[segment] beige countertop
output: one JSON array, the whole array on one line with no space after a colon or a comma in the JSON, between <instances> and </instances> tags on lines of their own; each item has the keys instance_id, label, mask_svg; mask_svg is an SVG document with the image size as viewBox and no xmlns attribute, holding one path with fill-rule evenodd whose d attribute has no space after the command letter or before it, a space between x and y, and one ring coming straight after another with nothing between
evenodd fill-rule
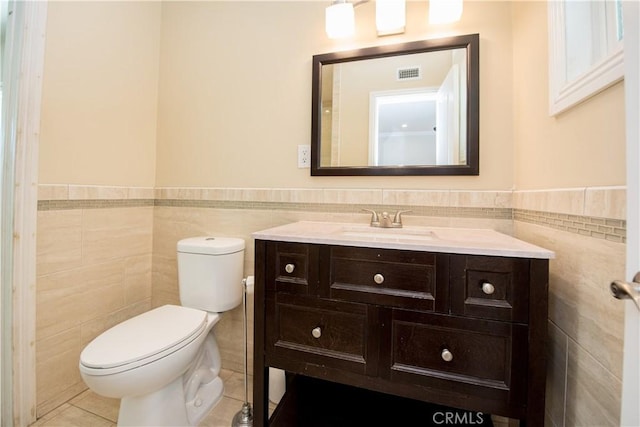
<instances>
[{"instance_id":1,"label":"beige countertop","mask_svg":"<svg viewBox=\"0 0 640 427\"><path fill-rule=\"evenodd\" d=\"M392 249L397 249L460 254L549 259L556 257L554 252L490 229L427 227L408 226L401 228L382 228L372 227L367 224L327 222L301 221L256 232L251 235L258 240L278 241Z\"/></svg>"}]
</instances>

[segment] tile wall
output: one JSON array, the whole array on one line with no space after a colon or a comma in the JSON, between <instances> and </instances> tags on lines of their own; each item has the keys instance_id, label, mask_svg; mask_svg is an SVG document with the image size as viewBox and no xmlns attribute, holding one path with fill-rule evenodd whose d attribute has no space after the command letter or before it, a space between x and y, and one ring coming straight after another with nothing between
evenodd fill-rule
<instances>
[{"instance_id":1,"label":"tile wall","mask_svg":"<svg viewBox=\"0 0 640 427\"><path fill-rule=\"evenodd\" d=\"M560 426L581 424L616 425L619 410L622 306L606 294L611 277L624 277L625 189L616 187L523 192L491 191L360 189L295 189L141 188L41 185L38 221L38 414L43 414L85 388L77 372L77 359L82 346L104 329L136 313L167 303L179 303L175 248L179 239L200 235L238 236L246 240L245 275L253 274L253 231L300 220L367 222L370 218L361 208L381 210L412 209L404 218L405 225L420 225L493 228L554 250L558 256L551 263L549 333L550 339L547 417L549 425ZM222 318L215 330L221 347L224 369L242 371L242 311L240 306ZM606 390L607 397L591 395L595 390Z\"/></svg>"},{"instance_id":2,"label":"tile wall","mask_svg":"<svg viewBox=\"0 0 640 427\"><path fill-rule=\"evenodd\" d=\"M549 305L549 329L546 425L555 427L570 426L619 426L624 318L623 304L610 296L609 285L613 279L625 277L625 189L618 187L522 192L514 192L514 233L516 237L555 251L557 256L550 264Z\"/></svg>"},{"instance_id":3,"label":"tile wall","mask_svg":"<svg viewBox=\"0 0 640 427\"><path fill-rule=\"evenodd\" d=\"M134 315L148 310L151 306L151 278L153 215L153 189L121 189L98 187L60 186L40 186L37 222L36 363L36 381L37 417L45 414L86 389L78 370L79 355L85 345L104 330Z\"/></svg>"}]
</instances>

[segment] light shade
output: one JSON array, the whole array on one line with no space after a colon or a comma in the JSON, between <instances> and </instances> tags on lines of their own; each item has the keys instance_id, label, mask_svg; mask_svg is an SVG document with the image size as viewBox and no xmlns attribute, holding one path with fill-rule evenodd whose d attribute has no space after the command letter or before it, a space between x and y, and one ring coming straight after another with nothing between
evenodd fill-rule
<instances>
[{"instance_id":1,"label":"light shade","mask_svg":"<svg viewBox=\"0 0 640 427\"><path fill-rule=\"evenodd\" d=\"M405 19L406 15L405 6L405 0L376 0L376 22L377 34L381 36L386 35L401 33L405 32Z\"/></svg>"},{"instance_id":2,"label":"light shade","mask_svg":"<svg viewBox=\"0 0 640 427\"><path fill-rule=\"evenodd\" d=\"M444 24L458 21L461 17L463 9L463 0L429 0L429 24Z\"/></svg>"},{"instance_id":3,"label":"light shade","mask_svg":"<svg viewBox=\"0 0 640 427\"><path fill-rule=\"evenodd\" d=\"M355 32L355 24L353 4L345 1L334 3L326 8L325 17L325 24L326 32L329 38L340 38L352 36Z\"/></svg>"}]
</instances>

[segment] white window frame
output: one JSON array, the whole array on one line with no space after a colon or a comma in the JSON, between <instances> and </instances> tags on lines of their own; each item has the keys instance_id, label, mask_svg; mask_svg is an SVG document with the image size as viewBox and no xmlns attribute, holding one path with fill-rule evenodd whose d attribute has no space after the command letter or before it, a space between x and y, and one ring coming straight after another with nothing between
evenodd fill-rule
<instances>
[{"instance_id":1,"label":"white window frame","mask_svg":"<svg viewBox=\"0 0 640 427\"><path fill-rule=\"evenodd\" d=\"M566 40L565 33L566 29L564 7L565 0L550 0L548 4L549 38L549 116L555 116L567 110L621 80L624 76L624 61L623 40L610 45L608 54L598 62L592 64L590 69L571 81L567 81L566 76L567 65L566 60ZM607 21L608 33L616 34L615 22ZM606 7L611 9L615 7L614 1L606 1Z\"/></svg>"}]
</instances>

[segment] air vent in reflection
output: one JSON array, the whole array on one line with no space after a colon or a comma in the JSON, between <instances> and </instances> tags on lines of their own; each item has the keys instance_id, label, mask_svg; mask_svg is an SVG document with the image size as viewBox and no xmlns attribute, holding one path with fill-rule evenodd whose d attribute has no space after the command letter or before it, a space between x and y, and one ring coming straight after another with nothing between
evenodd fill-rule
<instances>
[{"instance_id":1,"label":"air vent in reflection","mask_svg":"<svg viewBox=\"0 0 640 427\"><path fill-rule=\"evenodd\" d=\"M406 80L416 80L421 79L421 66L414 66L410 67L401 68L397 69L397 80L401 81Z\"/></svg>"}]
</instances>

